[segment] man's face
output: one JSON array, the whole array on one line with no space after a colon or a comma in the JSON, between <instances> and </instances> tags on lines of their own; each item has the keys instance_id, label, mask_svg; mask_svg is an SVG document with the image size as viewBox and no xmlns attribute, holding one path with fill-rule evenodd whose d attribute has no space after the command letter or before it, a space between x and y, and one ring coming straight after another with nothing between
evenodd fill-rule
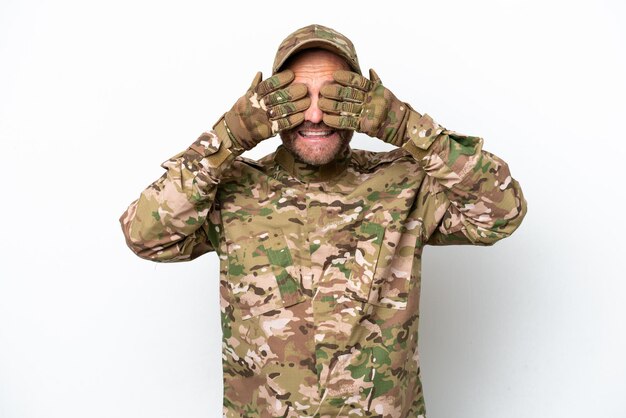
<instances>
[{"instance_id":1,"label":"man's face","mask_svg":"<svg viewBox=\"0 0 626 418\"><path fill-rule=\"evenodd\" d=\"M323 114L318 105L319 92L322 86L333 81L332 75L335 70L350 70L348 64L340 57L328 51L316 49L303 51L290 63L285 68L291 69L295 75L294 82L306 84L308 91L308 96L311 100L311 105L304 113L305 118L303 123L294 128L281 132L280 136L285 147L300 160L313 165L322 165L332 161L341 152L347 147L353 134L353 130L343 130L331 128L322 122Z\"/></svg>"}]
</instances>

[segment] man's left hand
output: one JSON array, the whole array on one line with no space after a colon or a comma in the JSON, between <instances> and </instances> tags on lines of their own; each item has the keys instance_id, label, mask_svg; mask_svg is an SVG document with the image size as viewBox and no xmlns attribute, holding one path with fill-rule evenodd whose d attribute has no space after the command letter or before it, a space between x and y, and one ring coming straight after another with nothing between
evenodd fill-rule
<instances>
[{"instance_id":1,"label":"man's left hand","mask_svg":"<svg viewBox=\"0 0 626 418\"><path fill-rule=\"evenodd\" d=\"M369 69L370 80L354 72L342 70L333 72L334 82L319 89L321 97L318 102L319 108L324 112L323 120L326 125L339 129L351 129L380 139L398 146L402 144L409 108L407 104L402 102L388 89L383 86L380 79L373 69Z\"/></svg>"}]
</instances>

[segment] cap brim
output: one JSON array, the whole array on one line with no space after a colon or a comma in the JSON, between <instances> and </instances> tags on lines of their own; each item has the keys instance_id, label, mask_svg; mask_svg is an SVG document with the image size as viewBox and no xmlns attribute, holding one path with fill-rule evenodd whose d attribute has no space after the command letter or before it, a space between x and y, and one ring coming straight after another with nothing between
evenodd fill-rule
<instances>
[{"instance_id":1,"label":"cap brim","mask_svg":"<svg viewBox=\"0 0 626 418\"><path fill-rule=\"evenodd\" d=\"M311 39L303 42L299 44L287 52L283 58L278 62L275 68L273 68L273 73L275 73L281 68L288 58L297 52L308 49L315 48L321 48L332 52L345 59L349 66L355 71L360 73L360 69L355 67L353 63L346 57L343 51L341 51L333 42L323 39L320 38L316 39Z\"/></svg>"}]
</instances>

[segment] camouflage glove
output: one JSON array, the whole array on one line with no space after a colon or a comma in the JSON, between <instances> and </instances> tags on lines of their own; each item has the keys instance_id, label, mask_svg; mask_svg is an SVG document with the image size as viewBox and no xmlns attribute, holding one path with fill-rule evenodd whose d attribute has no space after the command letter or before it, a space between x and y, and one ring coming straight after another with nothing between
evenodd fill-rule
<instances>
[{"instance_id":1,"label":"camouflage glove","mask_svg":"<svg viewBox=\"0 0 626 418\"><path fill-rule=\"evenodd\" d=\"M354 72L342 70L334 71L333 76L335 82L320 88L321 97L318 102L318 106L324 113L323 120L325 124L338 129L351 129L382 140L397 146L402 145L410 108L407 104L398 100L392 92L383 86L380 79L373 69L369 70L370 80Z\"/></svg>"},{"instance_id":2,"label":"camouflage glove","mask_svg":"<svg viewBox=\"0 0 626 418\"><path fill-rule=\"evenodd\" d=\"M303 111L310 107L310 99L306 97L308 88L302 83L292 83L295 74L290 70L286 70L262 81L262 72L257 72L250 87L246 92L223 117L230 137L241 149L248 150L263 140L271 137L283 130L292 128L303 122L304 118Z\"/></svg>"}]
</instances>

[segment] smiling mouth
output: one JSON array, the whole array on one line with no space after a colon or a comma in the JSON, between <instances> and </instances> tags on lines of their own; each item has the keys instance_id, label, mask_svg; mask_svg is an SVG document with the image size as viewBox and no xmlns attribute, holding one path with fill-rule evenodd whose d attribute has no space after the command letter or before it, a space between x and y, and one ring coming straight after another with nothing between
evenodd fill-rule
<instances>
[{"instance_id":1,"label":"smiling mouth","mask_svg":"<svg viewBox=\"0 0 626 418\"><path fill-rule=\"evenodd\" d=\"M302 137L308 139L317 139L324 138L332 136L335 132L335 130L330 129L327 129L323 130L302 130L298 131L298 134Z\"/></svg>"}]
</instances>

